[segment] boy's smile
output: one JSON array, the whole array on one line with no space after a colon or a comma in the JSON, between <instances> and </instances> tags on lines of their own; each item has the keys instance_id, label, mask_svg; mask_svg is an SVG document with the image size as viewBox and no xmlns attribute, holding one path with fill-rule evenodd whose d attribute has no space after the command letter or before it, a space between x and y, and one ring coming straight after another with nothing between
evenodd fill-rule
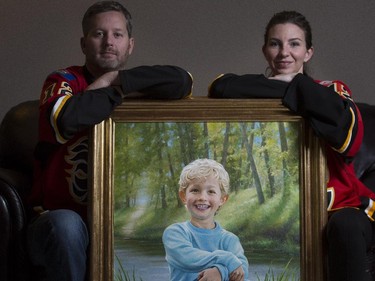
<instances>
[{"instance_id":1,"label":"boy's smile","mask_svg":"<svg viewBox=\"0 0 375 281\"><path fill-rule=\"evenodd\" d=\"M209 206L208 205L198 204L196 207L200 210L204 210L209 208Z\"/></svg>"}]
</instances>

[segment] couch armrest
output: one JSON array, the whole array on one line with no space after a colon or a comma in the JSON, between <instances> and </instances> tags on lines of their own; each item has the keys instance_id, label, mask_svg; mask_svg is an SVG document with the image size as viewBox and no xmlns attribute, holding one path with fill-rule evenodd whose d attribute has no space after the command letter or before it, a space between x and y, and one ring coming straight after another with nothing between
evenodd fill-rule
<instances>
[{"instance_id":1,"label":"couch armrest","mask_svg":"<svg viewBox=\"0 0 375 281\"><path fill-rule=\"evenodd\" d=\"M364 135L362 144L359 151L354 159L354 165L356 173L359 179L365 183L374 193L375 191L375 151L374 147L375 143L375 134L373 129L375 125L375 106L363 103L356 103L361 113L364 127Z\"/></svg>"},{"instance_id":2,"label":"couch armrest","mask_svg":"<svg viewBox=\"0 0 375 281\"><path fill-rule=\"evenodd\" d=\"M26 276L29 268L28 257L26 249L26 239L25 239L27 223L27 218L22 197L30 190L32 181L30 176L16 171L0 168L0 223L1 227L0 236L0 280L26 280Z\"/></svg>"}]
</instances>

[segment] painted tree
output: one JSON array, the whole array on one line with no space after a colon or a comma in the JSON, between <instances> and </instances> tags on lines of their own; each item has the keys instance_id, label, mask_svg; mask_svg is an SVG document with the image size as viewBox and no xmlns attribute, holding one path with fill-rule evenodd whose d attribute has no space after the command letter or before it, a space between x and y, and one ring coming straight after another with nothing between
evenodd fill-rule
<instances>
[{"instance_id":1,"label":"painted tree","mask_svg":"<svg viewBox=\"0 0 375 281\"><path fill-rule=\"evenodd\" d=\"M251 123L250 132L249 134L247 131L247 123L241 122L243 123L240 123L243 141L246 150L247 156L248 161L250 166L254 181L255 187L257 192L258 200L259 204L264 204L265 200L257 167L255 160L253 156L254 133L255 123Z\"/></svg>"}]
</instances>

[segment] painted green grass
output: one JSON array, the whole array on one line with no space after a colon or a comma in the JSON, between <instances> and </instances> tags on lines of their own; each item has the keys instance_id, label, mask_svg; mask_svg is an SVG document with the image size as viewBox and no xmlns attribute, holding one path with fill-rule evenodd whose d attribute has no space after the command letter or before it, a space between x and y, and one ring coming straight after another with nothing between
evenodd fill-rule
<instances>
[{"instance_id":1,"label":"painted green grass","mask_svg":"<svg viewBox=\"0 0 375 281\"><path fill-rule=\"evenodd\" d=\"M258 275L257 277L257 281L300 281L300 277L298 272L295 270L290 269L289 266L291 261L289 261L282 272L278 274L275 274L271 267L270 269L269 269L264 278L265 279L261 279Z\"/></svg>"},{"instance_id":2,"label":"painted green grass","mask_svg":"<svg viewBox=\"0 0 375 281\"><path fill-rule=\"evenodd\" d=\"M136 275L135 270L132 271L132 273L128 273L124 268L122 264L117 255L115 255L118 267L117 271L115 272L114 281L142 281L142 278L137 278Z\"/></svg>"}]
</instances>

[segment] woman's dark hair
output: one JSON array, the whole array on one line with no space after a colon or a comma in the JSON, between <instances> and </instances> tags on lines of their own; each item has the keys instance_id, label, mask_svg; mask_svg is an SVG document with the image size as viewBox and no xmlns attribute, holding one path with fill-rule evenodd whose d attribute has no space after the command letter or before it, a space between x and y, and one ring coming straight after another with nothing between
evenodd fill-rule
<instances>
[{"instance_id":1,"label":"woman's dark hair","mask_svg":"<svg viewBox=\"0 0 375 281\"><path fill-rule=\"evenodd\" d=\"M311 27L309 23L303 15L295 11L283 11L278 13L277 13L271 18L266 27L266 30L264 36L264 45L268 44L267 43L268 38L270 29L274 26L278 24L282 24L289 23L294 24L301 28L304 31L307 50L308 48L309 50L312 46L312 34Z\"/></svg>"},{"instance_id":2,"label":"woman's dark hair","mask_svg":"<svg viewBox=\"0 0 375 281\"><path fill-rule=\"evenodd\" d=\"M124 6L119 3L115 1L102 1L94 4L88 8L82 20L82 27L84 36L86 36L89 31L89 22L91 17L97 14L104 13L102 12L116 11L120 12L125 16L127 24L127 28L128 36L132 38L132 21L131 23L132 18L130 13Z\"/></svg>"}]
</instances>

